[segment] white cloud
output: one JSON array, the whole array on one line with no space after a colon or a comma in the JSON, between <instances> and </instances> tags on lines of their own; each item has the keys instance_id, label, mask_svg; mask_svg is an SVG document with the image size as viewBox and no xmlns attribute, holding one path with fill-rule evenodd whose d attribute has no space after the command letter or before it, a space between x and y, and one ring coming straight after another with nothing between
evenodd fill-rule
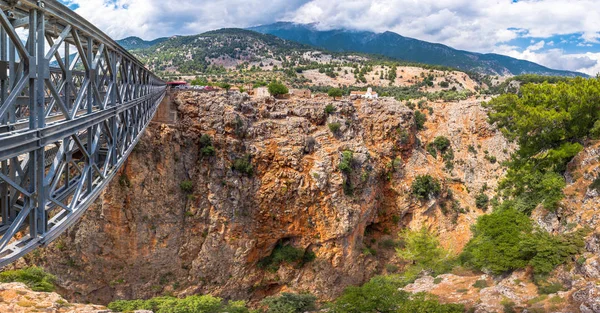
<instances>
[{"instance_id":1,"label":"white cloud","mask_svg":"<svg viewBox=\"0 0 600 313\"><path fill-rule=\"evenodd\" d=\"M515 3L510 0L286 0L272 0L267 3L263 0L182 0L176 1L154 0L62 0L80 6L76 11L115 38L119 38L134 35L147 39L177 34L188 35L225 27L245 27L285 20L306 23L318 23L322 29L345 28L380 32L390 30L405 36L441 43L460 49L478 52L496 52L509 41L521 37L547 38L556 35L583 34L563 37L567 42L590 44L600 43L600 0L522 0ZM548 53L542 51L553 46L549 43L544 44L540 41L517 53L532 59ZM550 66L552 60L542 60L544 65Z\"/></svg>"},{"instance_id":2,"label":"white cloud","mask_svg":"<svg viewBox=\"0 0 600 313\"><path fill-rule=\"evenodd\" d=\"M276 17L286 15L288 11L296 9L306 1L298 0L275 0L268 4L261 0L216 0L210 1L190 0L167 1L163 0L63 0L63 2L79 6L75 11L114 38L119 39L129 36L137 36L147 39L175 35L189 35L226 27L246 27L253 24L272 23Z\"/></svg>"},{"instance_id":3,"label":"white cloud","mask_svg":"<svg viewBox=\"0 0 600 313\"><path fill-rule=\"evenodd\" d=\"M516 58L526 60L540 64L553 69L576 71L588 74L589 75L594 76L600 72L600 53L593 53L571 54L565 53L565 51L561 49L551 49L546 51L540 52L528 49L524 51L519 51L517 47L503 45L496 48L495 53L502 54Z\"/></svg>"},{"instance_id":4,"label":"white cloud","mask_svg":"<svg viewBox=\"0 0 600 313\"><path fill-rule=\"evenodd\" d=\"M545 47L545 42L546 41L542 40L537 43L531 45L526 49L532 51L537 51Z\"/></svg>"}]
</instances>

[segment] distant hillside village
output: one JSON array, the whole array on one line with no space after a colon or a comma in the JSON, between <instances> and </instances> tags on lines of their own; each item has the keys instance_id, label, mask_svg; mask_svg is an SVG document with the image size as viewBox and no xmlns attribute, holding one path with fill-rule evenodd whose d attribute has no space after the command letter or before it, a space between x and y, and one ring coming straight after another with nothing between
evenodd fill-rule
<instances>
[{"instance_id":1,"label":"distant hillside village","mask_svg":"<svg viewBox=\"0 0 600 313\"><path fill-rule=\"evenodd\" d=\"M336 92L334 87L328 93L314 93L309 89L291 89L280 83L274 82L266 86L256 86L250 85L232 86L228 84L204 85L206 86L196 85L192 85L185 81L171 81L166 83L170 91L178 91L189 90L202 92L221 91L233 91L244 92L253 97L257 98L270 97L272 96L279 99L298 98L310 99L309 98L332 96L333 98L343 97L342 91ZM350 91L350 98L355 99L378 99L379 95L370 86L364 91Z\"/></svg>"}]
</instances>

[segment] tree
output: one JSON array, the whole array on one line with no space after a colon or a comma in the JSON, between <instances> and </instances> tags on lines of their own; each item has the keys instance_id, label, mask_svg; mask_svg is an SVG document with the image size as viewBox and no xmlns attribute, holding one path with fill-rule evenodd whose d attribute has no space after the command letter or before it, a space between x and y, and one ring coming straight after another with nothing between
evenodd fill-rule
<instances>
[{"instance_id":1,"label":"tree","mask_svg":"<svg viewBox=\"0 0 600 313\"><path fill-rule=\"evenodd\" d=\"M551 80L545 77L525 76L524 80L534 82L553 81L558 83L525 84L520 89L519 94L505 94L493 99L487 105L490 109L489 118L491 123L495 123L505 136L518 144L519 148L508 165L509 169L506 176L499 185L500 192L504 199L509 200L503 203L504 207L511 207L529 214L541 203L548 210L555 210L563 197L562 189L566 186L564 175L568 164L583 148L584 139L597 137L600 117L600 80L579 78L568 80L561 79Z\"/></svg>"},{"instance_id":2,"label":"tree","mask_svg":"<svg viewBox=\"0 0 600 313\"><path fill-rule=\"evenodd\" d=\"M327 115L329 115L335 112L336 110L336 109L332 104L328 104L325 108L324 110Z\"/></svg>"},{"instance_id":3,"label":"tree","mask_svg":"<svg viewBox=\"0 0 600 313\"><path fill-rule=\"evenodd\" d=\"M425 115L426 114L424 114L418 110L416 111L415 112L415 122L417 130L421 130L424 129L424 125L427 119Z\"/></svg>"},{"instance_id":4,"label":"tree","mask_svg":"<svg viewBox=\"0 0 600 313\"><path fill-rule=\"evenodd\" d=\"M430 199L438 196L441 191L440 183L430 175L420 175L415 178L412 184L412 194L416 196L419 199Z\"/></svg>"},{"instance_id":5,"label":"tree","mask_svg":"<svg viewBox=\"0 0 600 313\"><path fill-rule=\"evenodd\" d=\"M421 270L431 271L435 273L441 273L451 268L453 262L450 252L441 247L438 239L433 235L428 232L426 228L423 228L418 231L412 231L409 229L404 230L400 235L401 238L404 242L404 248L400 249L397 249L397 255L402 259L413 262L413 265L418 267Z\"/></svg>"},{"instance_id":6,"label":"tree","mask_svg":"<svg viewBox=\"0 0 600 313\"><path fill-rule=\"evenodd\" d=\"M268 90L271 95L276 97L282 95L288 94L289 93L289 89L284 85L278 82L274 81L268 85Z\"/></svg>"},{"instance_id":7,"label":"tree","mask_svg":"<svg viewBox=\"0 0 600 313\"><path fill-rule=\"evenodd\" d=\"M226 90L226 92L230 92L229 91L231 87L231 85L227 83L221 83L219 86L222 88Z\"/></svg>"},{"instance_id":8,"label":"tree","mask_svg":"<svg viewBox=\"0 0 600 313\"><path fill-rule=\"evenodd\" d=\"M337 88L330 88L328 92L328 96L332 97L334 100L339 97L342 97L343 93L343 91L341 89Z\"/></svg>"},{"instance_id":9,"label":"tree","mask_svg":"<svg viewBox=\"0 0 600 313\"><path fill-rule=\"evenodd\" d=\"M582 230L570 234L554 235L550 234L544 230L535 228L531 219L525 214L513 208L498 210L489 215L482 215L473 227L474 236L469 242L461 255L462 262L467 265L496 274L500 274L529 266L533 267L533 273L542 275L550 273L557 266L566 262L572 256L580 253L585 245L584 239L586 231Z\"/></svg>"}]
</instances>

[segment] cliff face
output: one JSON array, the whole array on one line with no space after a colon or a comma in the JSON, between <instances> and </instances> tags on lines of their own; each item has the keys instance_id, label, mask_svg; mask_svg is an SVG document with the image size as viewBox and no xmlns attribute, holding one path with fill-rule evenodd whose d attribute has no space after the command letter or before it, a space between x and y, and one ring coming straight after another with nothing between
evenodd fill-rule
<instances>
[{"instance_id":1,"label":"cliff face","mask_svg":"<svg viewBox=\"0 0 600 313\"><path fill-rule=\"evenodd\" d=\"M486 121L486 115L478 100L448 103L431 103L425 130L417 133L413 111L391 98L372 101L333 101L327 98L279 100L271 99L253 100L244 94L182 92L176 98L180 119L176 126L152 124L116 179L76 226L49 247L31 256L27 261L43 265L58 277L61 292L71 299L103 303L119 298L144 298L169 293L180 294L209 293L226 298L257 300L280 291L308 291L324 299L336 297L346 286L361 284L374 275L402 266L395 256L392 242L400 229L426 227L439 234L444 245L458 252L470 238L470 226L483 211L475 208L475 196L481 192L490 193L503 173L498 163L506 159L512 148ZM277 271L263 269L256 265L280 245L289 245L315 256L314 260L281 265ZM415 176L428 173L441 181L444 201L417 202L409 192ZM435 158L422 148L438 136L448 136L455 156L449 169L440 157ZM342 172L338 169L344 151L352 151L351 171ZM200 138L204 134L211 136L215 154L201 152L207 143ZM242 160L250 160L253 174L242 173L247 168ZM324 109L329 103L337 109L330 116ZM339 130L333 134L328 125L339 123Z\"/></svg>"}]
</instances>

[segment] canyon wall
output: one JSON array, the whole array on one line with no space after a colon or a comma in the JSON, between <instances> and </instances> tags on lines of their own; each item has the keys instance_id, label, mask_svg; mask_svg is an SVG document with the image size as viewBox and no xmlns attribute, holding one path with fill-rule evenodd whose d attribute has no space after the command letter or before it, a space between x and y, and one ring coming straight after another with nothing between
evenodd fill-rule
<instances>
[{"instance_id":1,"label":"canyon wall","mask_svg":"<svg viewBox=\"0 0 600 313\"><path fill-rule=\"evenodd\" d=\"M106 303L116 299L146 298L158 295L208 293L230 299L258 300L281 291L310 292L325 300L335 298L347 286L360 284L377 274L395 271L404 265L395 255L399 230L408 227L415 229L426 227L440 236L443 245L458 253L470 238L470 226L484 211L475 207L475 196L483 192L491 196L503 171L499 163L507 159L513 148L502 135L488 124L480 99L457 102L427 102L421 110L429 117L424 130L417 132L413 111L400 102L386 98L371 101L346 99L338 101L326 98L277 100L273 98L255 99L239 93L180 92L175 98L179 119L175 125L152 124L115 180L78 223L49 247L34 253L21 262L42 265L57 276L61 294L72 300ZM411 195L411 184L415 176L430 174L441 182L443 193L437 200L421 201ZM311 258L269 269L259 265L281 246L292 246ZM454 157L449 168L439 155L435 157L424 148L439 135L450 139ZM342 171L338 167L346 151L352 151L350 170ZM206 135L210 136L214 153L207 149ZM324 111L328 104L336 109L331 115Z\"/></svg>"}]
</instances>

